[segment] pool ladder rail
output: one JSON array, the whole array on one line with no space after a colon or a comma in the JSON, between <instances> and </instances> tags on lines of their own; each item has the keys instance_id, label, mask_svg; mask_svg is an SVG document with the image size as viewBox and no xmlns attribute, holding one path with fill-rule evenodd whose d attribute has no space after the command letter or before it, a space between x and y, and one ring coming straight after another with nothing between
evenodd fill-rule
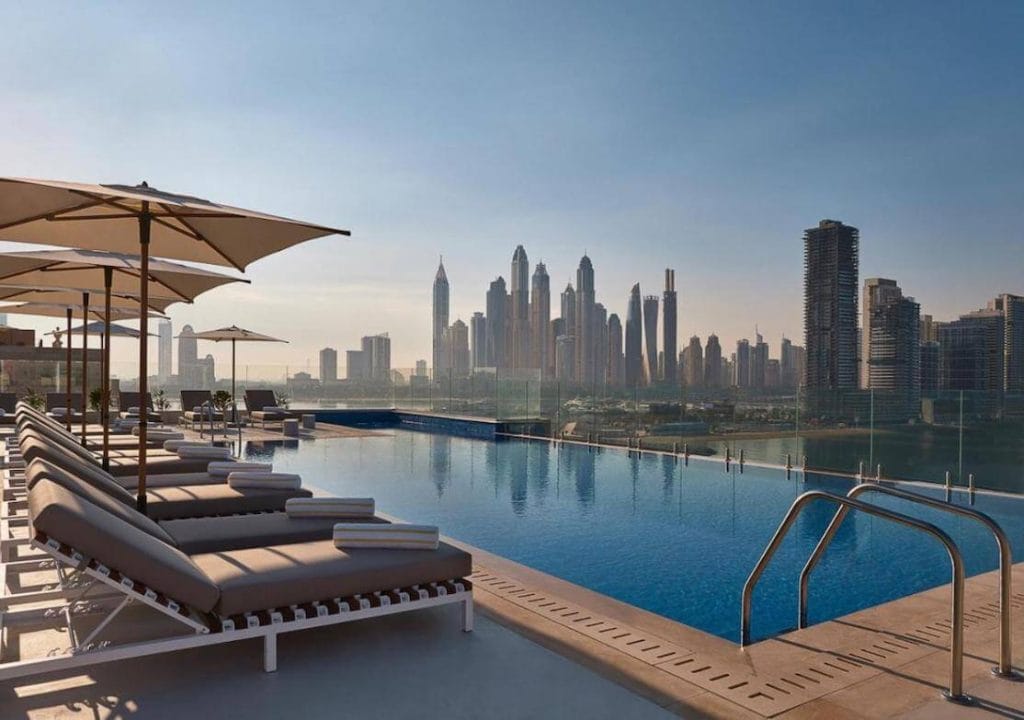
<instances>
[{"instance_id":1,"label":"pool ladder rail","mask_svg":"<svg viewBox=\"0 0 1024 720\"><path fill-rule=\"evenodd\" d=\"M1000 665L992 670L996 676L1014 681L1022 678L1012 670L1011 610L1010 597L1012 574L1012 556L1008 538L998 523L984 513L943 502L920 494L899 490L873 482L857 485L845 497L820 491L806 492L796 498L745 583L741 603L741 648L750 644L750 621L753 590L790 529L804 508L817 501L830 502L838 506L836 513L801 573L798 624L801 629L807 626L807 586L810 574L828 547L849 511L855 509L917 530L933 537L943 544L950 558L952 575L951 614L950 681L942 696L953 702L968 704L973 700L963 693L962 681L963 667L963 634L965 573L962 556L957 545L947 533L931 523L857 499L864 492L878 492L975 519L988 527L996 539L1000 556Z\"/></svg>"}]
</instances>

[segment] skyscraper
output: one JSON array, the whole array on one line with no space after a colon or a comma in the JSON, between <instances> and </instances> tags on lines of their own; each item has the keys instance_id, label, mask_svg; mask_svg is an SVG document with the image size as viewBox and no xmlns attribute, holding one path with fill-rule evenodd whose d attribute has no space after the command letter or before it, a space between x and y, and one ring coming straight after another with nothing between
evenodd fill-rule
<instances>
[{"instance_id":1,"label":"skyscraper","mask_svg":"<svg viewBox=\"0 0 1024 720\"><path fill-rule=\"evenodd\" d=\"M433 288L432 315L432 357L433 367L436 373L444 370L443 359L443 338L449 323L450 295L450 289L442 258L436 273Z\"/></svg>"},{"instance_id":2,"label":"skyscraper","mask_svg":"<svg viewBox=\"0 0 1024 720\"><path fill-rule=\"evenodd\" d=\"M863 364L867 370L864 387L886 393L894 399L901 415L908 418L917 415L920 409L921 374L920 367L920 306L911 298L904 297L896 281L878 278L865 280L863 304L865 309L863 335L866 340L862 347Z\"/></svg>"},{"instance_id":3,"label":"skyscraper","mask_svg":"<svg viewBox=\"0 0 1024 720\"><path fill-rule=\"evenodd\" d=\"M742 339L737 342L737 347L735 355L733 386L740 388L748 388L750 385L751 374L750 369L750 344L748 339Z\"/></svg>"},{"instance_id":4,"label":"skyscraper","mask_svg":"<svg viewBox=\"0 0 1024 720\"><path fill-rule=\"evenodd\" d=\"M508 296L504 279L500 275L495 281L491 282L486 298L487 346L487 366L498 368L508 368L506 346L508 307Z\"/></svg>"},{"instance_id":5,"label":"skyscraper","mask_svg":"<svg viewBox=\"0 0 1024 720\"><path fill-rule=\"evenodd\" d=\"M858 384L857 359L857 322L859 255L859 230L838 221L826 219L804 232L804 312L806 363L806 388L812 393L857 389Z\"/></svg>"},{"instance_id":6,"label":"skyscraper","mask_svg":"<svg viewBox=\"0 0 1024 720\"><path fill-rule=\"evenodd\" d=\"M173 347L173 332L171 320L163 320L159 323L158 330L158 378L161 383L167 383L172 375Z\"/></svg>"},{"instance_id":7,"label":"skyscraper","mask_svg":"<svg viewBox=\"0 0 1024 720\"><path fill-rule=\"evenodd\" d=\"M645 341L645 347L647 363L647 382L652 385L658 383L658 348L657 344L658 326L658 313L659 299L655 294L643 298L643 318Z\"/></svg>"},{"instance_id":8,"label":"skyscraper","mask_svg":"<svg viewBox=\"0 0 1024 720\"><path fill-rule=\"evenodd\" d=\"M564 324L562 335L574 337L577 329L576 316L576 293L571 283L568 283L560 298L560 316ZM578 350L576 343L565 345L562 349L563 356L562 360L570 364L565 367L556 360L560 370L560 379L567 382L572 382L576 380L576 354ZM564 354L571 351L573 355L570 361L565 359ZM567 367L571 369L566 372Z\"/></svg>"},{"instance_id":9,"label":"skyscraper","mask_svg":"<svg viewBox=\"0 0 1024 720\"><path fill-rule=\"evenodd\" d=\"M336 349L327 347L321 350L319 354L319 376L321 383L336 382L338 379L338 355Z\"/></svg>"},{"instance_id":10,"label":"skyscraper","mask_svg":"<svg viewBox=\"0 0 1024 720\"><path fill-rule=\"evenodd\" d=\"M609 336L608 331L608 312L602 303L595 303L593 307L593 320L592 324L593 332L593 383L598 386L605 384L607 380L607 369Z\"/></svg>"},{"instance_id":11,"label":"skyscraper","mask_svg":"<svg viewBox=\"0 0 1024 720\"><path fill-rule=\"evenodd\" d=\"M531 283L530 316L530 344L531 358L530 367L542 370L542 377L547 377L553 374L553 359L549 355L551 344L550 337L550 279L545 266L542 262L537 264Z\"/></svg>"},{"instance_id":12,"label":"skyscraper","mask_svg":"<svg viewBox=\"0 0 1024 720\"><path fill-rule=\"evenodd\" d=\"M184 389L198 389L201 382L201 373L198 368L197 341L192 325L184 325L178 337L178 368L179 382Z\"/></svg>"},{"instance_id":13,"label":"skyscraper","mask_svg":"<svg viewBox=\"0 0 1024 720\"><path fill-rule=\"evenodd\" d=\"M1024 392L1024 297L1005 293L1000 295L989 303L989 307L1002 313L1004 328L1003 352L1004 356L1003 362L1004 378L1003 391L1017 393Z\"/></svg>"},{"instance_id":14,"label":"skyscraper","mask_svg":"<svg viewBox=\"0 0 1024 720\"><path fill-rule=\"evenodd\" d=\"M663 338L664 366L663 375L666 383L675 383L678 377L677 360L677 296L675 288L675 269L665 269L665 287L662 300L663 310Z\"/></svg>"},{"instance_id":15,"label":"skyscraper","mask_svg":"<svg viewBox=\"0 0 1024 720\"><path fill-rule=\"evenodd\" d=\"M791 340L783 336L781 341L780 352L780 386L789 389L797 388L796 358Z\"/></svg>"},{"instance_id":16,"label":"skyscraper","mask_svg":"<svg viewBox=\"0 0 1024 720\"><path fill-rule=\"evenodd\" d=\"M453 377L466 377L470 371L469 335L467 326L461 319L457 319L448 329L445 336L445 349Z\"/></svg>"},{"instance_id":17,"label":"skyscraper","mask_svg":"<svg viewBox=\"0 0 1024 720\"><path fill-rule=\"evenodd\" d=\"M767 369L769 350L761 334L757 331L755 345L751 348L750 371L750 385L753 389L762 390L766 387Z\"/></svg>"},{"instance_id":18,"label":"skyscraper","mask_svg":"<svg viewBox=\"0 0 1024 720\"><path fill-rule=\"evenodd\" d=\"M581 259L577 271L577 279L575 296L576 302L575 324L576 380L582 384L591 385L595 376L594 353L594 315L595 293L593 266L588 256L584 255Z\"/></svg>"},{"instance_id":19,"label":"skyscraper","mask_svg":"<svg viewBox=\"0 0 1024 720\"><path fill-rule=\"evenodd\" d=\"M625 381L623 350L623 331L620 319L617 314L613 313L608 318L608 346L607 379L608 384L613 387L621 387Z\"/></svg>"},{"instance_id":20,"label":"skyscraper","mask_svg":"<svg viewBox=\"0 0 1024 720\"><path fill-rule=\"evenodd\" d=\"M716 334L711 334L706 341L704 360L705 370L705 386L709 388L719 388L722 384L722 358L720 342Z\"/></svg>"},{"instance_id":21,"label":"skyscraper","mask_svg":"<svg viewBox=\"0 0 1024 720\"><path fill-rule=\"evenodd\" d=\"M988 396L992 399L1003 390L1005 370L1005 323L1001 312L994 309L985 309L963 315L957 320L942 324L937 331L940 346L939 367L939 380L940 390L962 390Z\"/></svg>"},{"instance_id":22,"label":"skyscraper","mask_svg":"<svg viewBox=\"0 0 1024 720\"><path fill-rule=\"evenodd\" d=\"M624 353L626 386L631 388L643 384L644 379L643 358L643 331L642 304L640 287L637 282L631 290L628 302L625 331L625 349Z\"/></svg>"},{"instance_id":23,"label":"skyscraper","mask_svg":"<svg viewBox=\"0 0 1024 720\"><path fill-rule=\"evenodd\" d=\"M510 279L511 287L511 319L512 345L510 349L510 367L517 369L530 367L530 318L529 297L530 283L528 258L524 246L518 245L513 254Z\"/></svg>"},{"instance_id":24,"label":"skyscraper","mask_svg":"<svg viewBox=\"0 0 1024 720\"><path fill-rule=\"evenodd\" d=\"M686 364L684 368L686 383L689 388L700 388L704 383L704 355L699 336L694 335L690 338L686 353Z\"/></svg>"},{"instance_id":25,"label":"skyscraper","mask_svg":"<svg viewBox=\"0 0 1024 720\"><path fill-rule=\"evenodd\" d=\"M365 376L370 379L384 381L390 379L391 364L390 359L390 339L387 333L382 333L377 335L362 337L361 342L361 349L365 366Z\"/></svg>"},{"instance_id":26,"label":"skyscraper","mask_svg":"<svg viewBox=\"0 0 1024 720\"><path fill-rule=\"evenodd\" d=\"M475 312L471 318L470 327L471 355L471 365L474 370L488 366L487 355L487 325L486 318L482 312Z\"/></svg>"}]
</instances>

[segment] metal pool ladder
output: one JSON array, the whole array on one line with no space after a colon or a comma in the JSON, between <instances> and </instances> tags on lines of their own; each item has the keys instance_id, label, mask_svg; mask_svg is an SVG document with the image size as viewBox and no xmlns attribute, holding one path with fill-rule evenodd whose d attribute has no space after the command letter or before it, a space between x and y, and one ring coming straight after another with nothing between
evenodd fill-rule
<instances>
[{"instance_id":1,"label":"metal pool ladder","mask_svg":"<svg viewBox=\"0 0 1024 720\"><path fill-rule=\"evenodd\" d=\"M950 677L947 690L943 691L943 696L948 700L959 703L971 703L971 698L963 693L962 681L963 669L963 635L965 571L961 554L956 544L947 533L933 524L853 498L835 495L820 491L808 491L796 498L745 583L742 594L741 625L741 648L750 644L750 626L751 604L753 591L765 569L803 509L813 502L824 501L838 505L840 509L855 509L912 528L930 535L943 544L950 558L952 572Z\"/></svg>"},{"instance_id":2,"label":"metal pool ladder","mask_svg":"<svg viewBox=\"0 0 1024 720\"><path fill-rule=\"evenodd\" d=\"M995 538L999 554L1000 653L998 666L992 669L993 674L1004 679L1019 680L1021 676L1012 669L1011 595L1012 591L1012 552L1009 540L1005 532L998 523L985 513L952 504L917 493L913 493L874 483L861 483L847 493L847 498L855 498L865 493L872 492L891 496L976 520L986 526ZM808 609L808 586L810 575L834 538L849 511L849 506L842 506L837 511L801 572L799 583L799 598L798 625L801 629L807 627Z\"/></svg>"}]
</instances>

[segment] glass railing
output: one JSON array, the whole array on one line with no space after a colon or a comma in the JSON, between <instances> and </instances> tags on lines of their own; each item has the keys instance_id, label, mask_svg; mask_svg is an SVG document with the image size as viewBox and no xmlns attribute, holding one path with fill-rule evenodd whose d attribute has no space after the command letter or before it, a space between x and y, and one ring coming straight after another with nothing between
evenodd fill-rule
<instances>
[{"instance_id":1,"label":"glass railing","mask_svg":"<svg viewBox=\"0 0 1024 720\"><path fill-rule=\"evenodd\" d=\"M954 485L1024 492L1024 393L937 391L922 399L869 390L817 393L789 388L687 387L684 383L630 388L595 382L585 386L542 377L539 371L486 368L463 372L395 367L377 377L321 381L316 372L300 366L238 364L234 392L243 408L246 389L268 389L293 408L385 408L500 421L507 432L695 455L755 463L799 467L861 476L923 480ZM40 397L65 391L66 370L63 362L14 360L0 362L0 392ZM180 409L180 390L195 389L231 394L231 378L195 370L190 376L150 377L149 388L164 409ZM134 390L138 384L134 362L114 361L112 402L116 408L119 389ZM99 387L99 362L89 362L89 390ZM81 393L81 366L72 368L73 392Z\"/></svg>"}]
</instances>

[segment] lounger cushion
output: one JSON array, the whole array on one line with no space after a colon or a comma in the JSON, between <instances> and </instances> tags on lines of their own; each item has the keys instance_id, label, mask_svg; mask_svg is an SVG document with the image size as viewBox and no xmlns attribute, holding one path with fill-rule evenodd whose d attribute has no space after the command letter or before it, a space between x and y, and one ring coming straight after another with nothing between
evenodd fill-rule
<instances>
[{"instance_id":1,"label":"lounger cushion","mask_svg":"<svg viewBox=\"0 0 1024 720\"><path fill-rule=\"evenodd\" d=\"M221 595L214 611L223 616L272 608L462 577L472 573L471 555L443 542L436 551L362 549L347 551L338 550L330 540L192 555L191 559L220 589Z\"/></svg>"},{"instance_id":2,"label":"lounger cushion","mask_svg":"<svg viewBox=\"0 0 1024 720\"><path fill-rule=\"evenodd\" d=\"M218 588L187 555L101 509L95 505L48 480L40 480L29 495L29 510L35 529L106 565L170 598L205 612L212 610L219 596Z\"/></svg>"},{"instance_id":3,"label":"lounger cushion","mask_svg":"<svg viewBox=\"0 0 1024 720\"><path fill-rule=\"evenodd\" d=\"M172 486L187 485L225 484L226 477L212 475L206 472L191 472L189 473L166 473L147 476L147 488L156 488ZM138 475L133 476L114 477L115 482L129 491L134 492L138 485Z\"/></svg>"},{"instance_id":4,"label":"lounger cushion","mask_svg":"<svg viewBox=\"0 0 1024 720\"><path fill-rule=\"evenodd\" d=\"M276 512L213 518L192 518L162 521L160 525L174 540L179 549L188 554L206 553L274 545L280 545L330 539L336 519L328 518L289 518L286 513ZM386 520L370 516L365 521L369 523L386 523Z\"/></svg>"},{"instance_id":5,"label":"lounger cushion","mask_svg":"<svg viewBox=\"0 0 1024 720\"><path fill-rule=\"evenodd\" d=\"M181 458L176 455L147 455L147 475L154 475L166 473L181 473L204 472L209 461L201 458ZM139 476L139 464L137 459L111 458L110 473L116 476Z\"/></svg>"},{"instance_id":6,"label":"lounger cushion","mask_svg":"<svg viewBox=\"0 0 1024 720\"><path fill-rule=\"evenodd\" d=\"M111 476L91 463L53 448L46 447L43 441L30 437L23 437L21 443L23 454L30 465L38 461L44 462L53 467L58 467L74 476L81 482L87 483L109 496L125 504L132 504L135 500L130 493L113 480ZM35 481L26 473L26 482L30 489Z\"/></svg>"},{"instance_id":7,"label":"lounger cushion","mask_svg":"<svg viewBox=\"0 0 1024 720\"><path fill-rule=\"evenodd\" d=\"M312 492L305 490L244 489L237 490L222 484L157 488L147 489L147 514L155 520L274 511L283 511L287 499L294 497L310 497Z\"/></svg>"},{"instance_id":8,"label":"lounger cushion","mask_svg":"<svg viewBox=\"0 0 1024 720\"><path fill-rule=\"evenodd\" d=\"M34 490L35 486L44 480L54 483L88 501L140 530L149 534L158 539L171 545L176 545L172 537L155 522L141 513L123 500L108 494L94 485L51 463L39 459L32 461L26 469L26 478L30 495ZM130 502L133 498L117 486L116 490L124 494Z\"/></svg>"}]
</instances>

